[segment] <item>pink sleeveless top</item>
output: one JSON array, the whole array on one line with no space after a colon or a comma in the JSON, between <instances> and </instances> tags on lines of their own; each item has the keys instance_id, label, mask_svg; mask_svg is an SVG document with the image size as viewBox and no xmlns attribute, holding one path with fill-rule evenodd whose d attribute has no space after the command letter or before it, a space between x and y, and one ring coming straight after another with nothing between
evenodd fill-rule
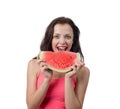
<instances>
[{"instance_id":1,"label":"pink sleeveless top","mask_svg":"<svg viewBox=\"0 0 120 109\"><path fill-rule=\"evenodd\" d=\"M64 95L65 89L65 81L64 77L60 78L52 78L50 85L47 92L46 96L43 101L42 104L36 109L66 109L65 106L65 93ZM38 89L42 83L42 82L44 78L41 72L38 77L36 86L37 88ZM74 89L75 87L75 80L76 79L72 78L72 83Z\"/></svg>"}]
</instances>

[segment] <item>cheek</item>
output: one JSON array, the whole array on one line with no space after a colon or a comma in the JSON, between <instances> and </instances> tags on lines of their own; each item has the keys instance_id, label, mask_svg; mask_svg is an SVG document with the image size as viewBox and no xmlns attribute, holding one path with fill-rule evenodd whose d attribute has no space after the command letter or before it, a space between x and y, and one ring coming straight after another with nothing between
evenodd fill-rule
<instances>
[{"instance_id":1,"label":"cheek","mask_svg":"<svg viewBox=\"0 0 120 109\"><path fill-rule=\"evenodd\" d=\"M55 40L52 40L52 44L51 42L52 46L53 49L54 41Z\"/></svg>"},{"instance_id":2,"label":"cheek","mask_svg":"<svg viewBox=\"0 0 120 109\"><path fill-rule=\"evenodd\" d=\"M72 49L73 41L73 40L69 41L67 43L70 49L71 47Z\"/></svg>"},{"instance_id":3,"label":"cheek","mask_svg":"<svg viewBox=\"0 0 120 109\"><path fill-rule=\"evenodd\" d=\"M53 38L52 43L52 48L54 48L57 43Z\"/></svg>"},{"instance_id":4,"label":"cheek","mask_svg":"<svg viewBox=\"0 0 120 109\"><path fill-rule=\"evenodd\" d=\"M73 42L73 40L70 40L68 43L70 43L68 44L72 46Z\"/></svg>"}]
</instances>

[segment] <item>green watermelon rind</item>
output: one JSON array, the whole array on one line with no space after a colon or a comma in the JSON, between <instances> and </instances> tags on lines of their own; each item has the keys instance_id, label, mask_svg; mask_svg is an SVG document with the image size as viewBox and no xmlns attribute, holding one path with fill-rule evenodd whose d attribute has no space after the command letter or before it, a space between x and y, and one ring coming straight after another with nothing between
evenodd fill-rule
<instances>
[{"instance_id":1,"label":"green watermelon rind","mask_svg":"<svg viewBox=\"0 0 120 109\"><path fill-rule=\"evenodd\" d=\"M48 68L51 70L61 73L66 73L70 71L71 70L71 66L66 68L67 69L59 69L55 68L52 66L48 64ZM43 59L43 55L45 51L41 51L40 53L39 51L39 58L42 59ZM77 61L81 60L80 55L81 54L77 53L76 52L77 56L76 60L79 60Z\"/></svg>"}]
</instances>

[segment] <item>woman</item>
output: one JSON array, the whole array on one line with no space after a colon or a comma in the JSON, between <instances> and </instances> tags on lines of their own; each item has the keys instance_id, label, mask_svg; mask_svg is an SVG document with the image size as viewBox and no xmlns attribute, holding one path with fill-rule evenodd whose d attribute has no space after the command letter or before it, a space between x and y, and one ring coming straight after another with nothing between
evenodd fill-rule
<instances>
[{"instance_id":1,"label":"woman","mask_svg":"<svg viewBox=\"0 0 120 109\"><path fill-rule=\"evenodd\" d=\"M79 41L79 36L80 32L78 28L75 24L70 18L63 17L59 17L55 19L48 25L48 26L46 30L44 39L43 40L40 47L41 51L51 51L55 52L62 51L66 51L79 52L82 58L82 62L76 62L74 66L71 67L72 70L67 73L60 73L48 70L48 68L47 63L43 60L36 58L33 59L29 61L28 65L27 76L27 91L26 98L28 109L82 109L84 98L88 83L90 73L88 68L84 66L84 57L82 53Z\"/></svg>"}]
</instances>

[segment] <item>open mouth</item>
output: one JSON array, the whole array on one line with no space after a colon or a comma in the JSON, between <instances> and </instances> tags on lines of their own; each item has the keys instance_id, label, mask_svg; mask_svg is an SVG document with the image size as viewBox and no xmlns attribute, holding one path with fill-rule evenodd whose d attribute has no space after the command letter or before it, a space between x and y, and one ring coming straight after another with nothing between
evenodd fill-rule
<instances>
[{"instance_id":1,"label":"open mouth","mask_svg":"<svg viewBox=\"0 0 120 109\"><path fill-rule=\"evenodd\" d=\"M68 47L57 47L58 51L66 51Z\"/></svg>"}]
</instances>

